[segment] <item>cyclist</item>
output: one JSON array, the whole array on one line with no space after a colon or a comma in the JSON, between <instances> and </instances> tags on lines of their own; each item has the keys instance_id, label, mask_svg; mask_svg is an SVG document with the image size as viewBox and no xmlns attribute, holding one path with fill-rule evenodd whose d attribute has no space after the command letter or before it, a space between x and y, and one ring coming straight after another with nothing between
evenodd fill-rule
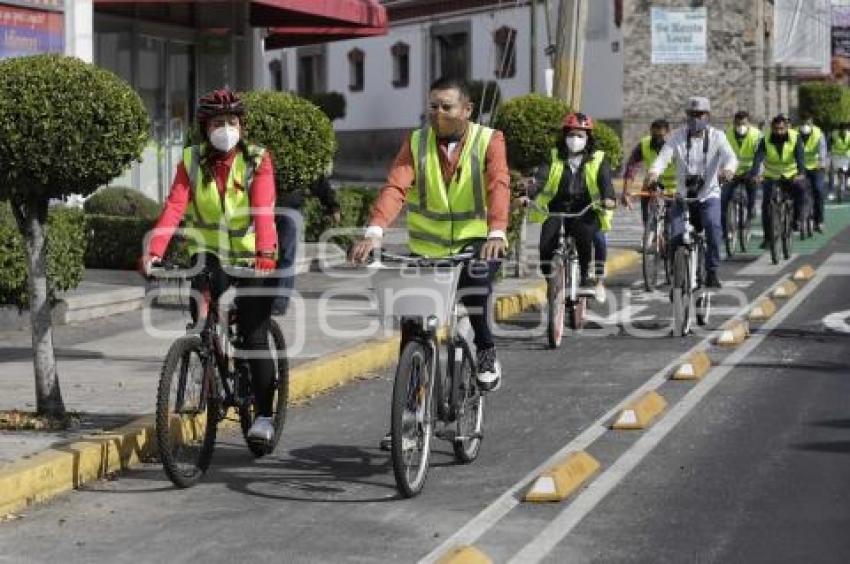
<instances>
[{"instance_id":1,"label":"cyclist","mask_svg":"<svg viewBox=\"0 0 850 564\"><path fill-rule=\"evenodd\" d=\"M833 181L843 183L842 189L846 186L848 169L850 169L850 123L845 122L840 124L838 128L832 132L830 148L831 150L833 177L831 179L831 186ZM835 193L830 194L830 199L834 199ZM838 177L836 181L835 176Z\"/></svg>"},{"instance_id":2,"label":"cyclist","mask_svg":"<svg viewBox=\"0 0 850 564\"><path fill-rule=\"evenodd\" d=\"M726 214L729 203L736 187L740 186L747 191L747 203L746 224L750 225L755 209L756 184L749 174L757 148L762 136L760 130L749 123L749 112L741 110L735 113L733 123L726 129L726 137L738 160L738 168L732 181L723 186L721 192L721 218L722 230L724 239L728 237L726 222Z\"/></svg>"},{"instance_id":3,"label":"cyclist","mask_svg":"<svg viewBox=\"0 0 850 564\"><path fill-rule=\"evenodd\" d=\"M797 131L790 129L790 119L784 114L779 114L771 120L771 133L759 143L750 174L757 182L762 182L762 221L766 240L771 227L768 211L774 187L780 182L789 182L794 200L794 222L798 222L802 201L806 188L804 145ZM761 174L762 163L764 167L763 178Z\"/></svg>"},{"instance_id":4,"label":"cyclist","mask_svg":"<svg viewBox=\"0 0 850 564\"><path fill-rule=\"evenodd\" d=\"M193 296L199 292L220 296L231 283L223 267L252 264L261 277L245 279L240 288L269 288L264 295L237 295L238 330L248 350L269 352L268 325L275 293L275 281L268 276L276 267L277 239L274 218L275 193L274 174L270 155L264 148L246 143L242 137L242 119L245 109L241 98L226 88L205 94L199 101L196 117L204 138L201 144L185 148L166 202L142 258L143 271L149 276L152 267L161 262L171 238L184 216L190 255L196 265L203 265L214 273L213 288L200 288L193 282ZM254 354L249 361L256 400L257 418L248 433L249 439L270 441L275 433L272 423L274 367L273 358ZM193 299L191 304L193 320L205 316L204 305Z\"/></svg>"},{"instance_id":5,"label":"cyclist","mask_svg":"<svg viewBox=\"0 0 850 564\"><path fill-rule=\"evenodd\" d=\"M407 222L410 249L413 254L426 257L441 257L456 254L470 248L487 261L485 269L480 263L469 263L462 274L458 288L459 299L469 311L469 319L475 334L479 385L483 391L495 390L500 385L501 371L491 330L491 306L492 282L499 268L498 258L507 250L506 234L510 205L509 172L503 133L469 121L472 111L472 103L468 87L463 80L438 78L431 86L429 96L429 123L406 137L389 173L387 181L374 204L364 238L353 246L350 255L352 262L359 263L365 261L373 249L380 246L384 228L392 224L404 204L408 204Z\"/></svg>"},{"instance_id":6,"label":"cyclist","mask_svg":"<svg viewBox=\"0 0 850 564\"><path fill-rule=\"evenodd\" d=\"M686 106L687 125L673 132L649 170L647 180L651 184L656 182L671 161L675 160L677 168L677 193L699 198L697 203L691 205L691 220L696 230L704 229L708 245L705 261L707 275L705 285L709 288L722 288L717 271L720 265L720 248L722 244L722 235L720 205L720 183L731 179L737 169L738 161L724 133L710 125L710 101L704 97L691 97ZM685 229L683 221L684 210L681 205L674 205L669 208L673 249L681 242Z\"/></svg>"},{"instance_id":7,"label":"cyclist","mask_svg":"<svg viewBox=\"0 0 850 564\"><path fill-rule=\"evenodd\" d=\"M818 126L814 124L813 118L806 113L798 130L804 146L804 153L805 175L808 181L809 195L813 197L813 217L815 225L814 230L821 233L824 216L825 180L825 170L828 158L826 137Z\"/></svg>"},{"instance_id":8,"label":"cyclist","mask_svg":"<svg viewBox=\"0 0 850 564\"><path fill-rule=\"evenodd\" d=\"M621 204L632 209L632 199L629 195L629 187L635 176L639 166L642 164L645 170L649 168L656 158L670 135L670 126L667 120L660 119L653 121L650 127L650 135L643 137L633 150L626 164L624 174L624 185L621 197ZM675 163L671 162L660 177L659 182L666 194L674 194L676 190L677 175ZM642 221L645 226L648 216L648 202L647 198L641 198L641 211Z\"/></svg>"},{"instance_id":9,"label":"cyclist","mask_svg":"<svg viewBox=\"0 0 850 564\"><path fill-rule=\"evenodd\" d=\"M580 217L565 219L557 217L547 218L545 213L533 210L528 216L532 221L543 222L539 243L540 263L544 276L549 276L551 260L558 246L562 221L567 232L575 238L579 260L581 293L593 295L600 301L605 300L604 275L604 259L596 262L596 286L591 286L589 273L593 242L597 234L610 224L611 216L607 211L616 205L610 164L602 151L596 149L596 143L592 132L594 124L592 118L581 113L571 113L563 118L561 135L557 146L551 150L551 163L538 169L528 194L540 208L557 213L577 213L592 203L602 203L605 209L599 208Z\"/></svg>"}]
</instances>

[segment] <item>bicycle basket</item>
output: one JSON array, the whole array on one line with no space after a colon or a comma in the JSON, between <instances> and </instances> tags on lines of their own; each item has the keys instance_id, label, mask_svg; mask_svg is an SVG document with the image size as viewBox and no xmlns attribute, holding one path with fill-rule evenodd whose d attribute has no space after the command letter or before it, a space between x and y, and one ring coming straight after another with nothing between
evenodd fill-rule
<instances>
[{"instance_id":1,"label":"bicycle basket","mask_svg":"<svg viewBox=\"0 0 850 564\"><path fill-rule=\"evenodd\" d=\"M432 315L437 317L439 326L444 326L448 321L455 303L457 285L463 266L452 266L420 267L383 267L375 271L372 280L378 303L380 318L385 325L391 326L394 319L405 317L416 317L425 319Z\"/></svg>"}]
</instances>

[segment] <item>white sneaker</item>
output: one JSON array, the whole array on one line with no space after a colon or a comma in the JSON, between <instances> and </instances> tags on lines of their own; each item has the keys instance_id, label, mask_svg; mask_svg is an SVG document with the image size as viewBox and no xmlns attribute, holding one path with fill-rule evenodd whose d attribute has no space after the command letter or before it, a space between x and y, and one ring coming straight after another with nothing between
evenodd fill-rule
<instances>
[{"instance_id":1,"label":"white sneaker","mask_svg":"<svg viewBox=\"0 0 850 564\"><path fill-rule=\"evenodd\" d=\"M595 299L598 303L603 304L606 302L606 290L603 282L601 279L597 281L595 288Z\"/></svg>"},{"instance_id":2,"label":"white sneaker","mask_svg":"<svg viewBox=\"0 0 850 564\"><path fill-rule=\"evenodd\" d=\"M247 434L247 439L270 442L274 435L274 428L271 417L263 417L261 416L256 418L252 426Z\"/></svg>"},{"instance_id":3,"label":"white sneaker","mask_svg":"<svg viewBox=\"0 0 850 564\"><path fill-rule=\"evenodd\" d=\"M495 347L484 350L479 350L477 354L478 366L477 382L480 389L484 392L499 390L501 383L501 365L499 361L496 357Z\"/></svg>"}]
</instances>

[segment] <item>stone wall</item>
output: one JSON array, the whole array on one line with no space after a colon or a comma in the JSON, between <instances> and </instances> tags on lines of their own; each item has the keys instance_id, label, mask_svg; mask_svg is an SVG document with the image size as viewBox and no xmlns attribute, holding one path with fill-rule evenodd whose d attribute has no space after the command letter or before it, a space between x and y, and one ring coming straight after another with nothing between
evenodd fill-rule
<instances>
[{"instance_id":1,"label":"stone wall","mask_svg":"<svg viewBox=\"0 0 850 564\"><path fill-rule=\"evenodd\" d=\"M623 132L626 149L630 150L642 135L646 135L650 122L663 117L676 126L684 120L683 107L689 96L698 95L709 97L712 107L712 122L717 126L725 126L738 109L747 109L757 122L789 108L789 89L782 73L764 65L771 57L771 38L764 30L772 30L772 5L766 0L715 0L703 3L692 0L632 0L624 3L624 103ZM699 65L651 65L651 48L650 7L692 7L706 4L708 27L707 45L708 63Z\"/></svg>"}]
</instances>

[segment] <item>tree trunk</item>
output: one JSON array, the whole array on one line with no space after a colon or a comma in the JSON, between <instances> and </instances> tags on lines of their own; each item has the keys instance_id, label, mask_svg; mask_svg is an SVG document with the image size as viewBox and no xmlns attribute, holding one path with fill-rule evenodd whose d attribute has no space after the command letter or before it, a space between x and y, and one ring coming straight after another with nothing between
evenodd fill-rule
<instances>
[{"instance_id":1,"label":"tree trunk","mask_svg":"<svg viewBox=\"0 0 850 564\"><path fill-rule=\"evenodd\" d=\"M61 394L53 346L51 305L47 281L47 203L30 200L23 205L11 204L27 248L29 301L32 330L32 343L36 390L37 410L38 414L59 417L64 415L65 409Z\"/></svg>"}]
</instances>

